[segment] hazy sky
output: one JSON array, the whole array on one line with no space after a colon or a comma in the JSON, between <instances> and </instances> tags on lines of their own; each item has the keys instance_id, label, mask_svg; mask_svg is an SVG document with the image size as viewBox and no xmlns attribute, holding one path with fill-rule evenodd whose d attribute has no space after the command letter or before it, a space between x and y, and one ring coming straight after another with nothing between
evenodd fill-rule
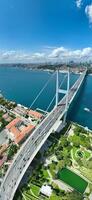
<instances>
[{"instance_id":1,"label":"hazy sky","mask_svg":"<svg viewBox=\"0 0 92 200\"><path fill-rule=\"evenodd\" d=\"M85 54L86 58L92 58L92 4L91 6L92 0L0 0L0 62L27 61L27 62L36 60L55 59L67 59L65 58L72 59L77 59L79 55L81 60Z\"/></svg>"}]
</instances>

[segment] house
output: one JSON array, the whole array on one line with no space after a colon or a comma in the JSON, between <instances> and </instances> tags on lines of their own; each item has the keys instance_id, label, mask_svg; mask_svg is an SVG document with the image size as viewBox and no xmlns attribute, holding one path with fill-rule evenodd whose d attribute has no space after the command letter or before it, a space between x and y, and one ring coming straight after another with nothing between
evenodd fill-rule
<instances>
[{"instance_id":1,"label":"house","mask_svg":"<svg viewBox=\"0 0 92 200\"><path fill-rule=\"evenodd\" d=\"M52 193L52 191L51 187L47 185L43 185L40 190L40 193L48 197L50 197Z\"/></svg>"},{"instance_id":2,"label":"house","mask_svg":"<svg viewBox=\"0 0 92 200\"><path fill-rule=\"evenodd\" d=\"M26 116L27 114L27 108L19 104L14 108L13 113L14 111L15 115L22 116Z\"/></svg>"},{"instance_id":3,"label":"house","mask_svg":"<svg viewBox=\"0 0 92 200\"><path fill-rule=\"evenodd\" d=\"M11 115L10 117L8 113L6 113L2 116L5 121L10 122L12 119Z\"/></svg>"},{"instance_id":4,"label":"house","mask_svg":"<svg viewBox=\"0 0 92 200\"><path fill-rule=\"evenodd\" d=\"M33 118L41 120L43 116L42 114L38 112L33 110L29 110L28 113L29 116Z\"/></svg>"},{"instance_id":5,"label":"house","mask_svg":"<svg viewBox=\"0 0 92 200\"><path fill-rule=\"evenodd\" d=\"M25 140L28 136L30 134L31 134L35 127L34 125L26 123L26 121L22 121L24 120L19 117L17 117L17 118L11 121L6 127L6 130L7 128L11 139L17 144L19 144Z\"/></svg>"}]
</instances>

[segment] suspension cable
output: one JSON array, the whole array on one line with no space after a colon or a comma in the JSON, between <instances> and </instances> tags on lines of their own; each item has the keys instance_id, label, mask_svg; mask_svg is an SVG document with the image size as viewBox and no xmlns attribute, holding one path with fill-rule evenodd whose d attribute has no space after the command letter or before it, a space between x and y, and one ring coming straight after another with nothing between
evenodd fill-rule
<instances>
[{"instance_id":1,"label":"suspension cable","mask_svg":"<svg viewBox=\"0 0 92 200\"><path fill-rule=\"evenodd\" d=\"M44 86L38 94L32 103L30 107L31 108L37 100L44 90L47 86L48 84L52 79L55 74L55 71L50 78L45 84Z\"/></svg>"},{"instance_id":2,"label":"suspension cable","mask_svg":"<svg viewBox=\"0 0 92 200\"><path fill-rule=\"evenodd\" d=\"M52 104L56 96L56 94L55 94L48 107L47 108L46 112L48 112L48 111Z\"/></svg>"}]
</instances>

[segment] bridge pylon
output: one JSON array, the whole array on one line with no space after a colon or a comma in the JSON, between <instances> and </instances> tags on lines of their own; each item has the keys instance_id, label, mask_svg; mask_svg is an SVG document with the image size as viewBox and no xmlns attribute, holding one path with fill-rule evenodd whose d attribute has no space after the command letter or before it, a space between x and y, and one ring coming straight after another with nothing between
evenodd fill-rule
<instances>
[{"instance_id":1,"label":"bridge pylon","mask_svg":"<svg viewBox=\"0 0 92 200\"><path fill-rule=\"evenodd\" d=\"M59 70L56 71L56 108L58 106L59 100L59 94L61 93L66 95L65 111L65 114L63 120L63 124L67 123L66 122L67 113L69 105L68 104L68 100L70 85L70 74L69 67L67 72L66 70L67 76L67 89L66 90L64 89L59 88Z\"/></svg>"}]
</instances>

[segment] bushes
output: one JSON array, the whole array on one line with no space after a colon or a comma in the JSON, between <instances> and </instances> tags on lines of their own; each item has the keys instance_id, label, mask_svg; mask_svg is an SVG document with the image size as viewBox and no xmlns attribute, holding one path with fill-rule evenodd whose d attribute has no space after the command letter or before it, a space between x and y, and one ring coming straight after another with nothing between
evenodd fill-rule
<instances>
[{"instance_id":1,"label":"bushes","mask_svg":"<svg viewBox=\"0 0 92 200\"><path fill-rule=\"evenodd\" d=\"M80 147L80 144L82 146L90 149L90 138L85 136L86 135L81 135L79 136L75 134L74 135L69 137L69 141L72 142L75 147Z\"/></svg>"},{"instance_id":2,"label":"bushes","mask_svg":"<svg viewBox=\"0 0 92 200\"><path fill-rule=\"evenodd\" d=\"M16 152L17 154L18 146L15 144L11 144L8 150L8 159L11 159L14 155Z\"/></svg>"}]
</instances>

